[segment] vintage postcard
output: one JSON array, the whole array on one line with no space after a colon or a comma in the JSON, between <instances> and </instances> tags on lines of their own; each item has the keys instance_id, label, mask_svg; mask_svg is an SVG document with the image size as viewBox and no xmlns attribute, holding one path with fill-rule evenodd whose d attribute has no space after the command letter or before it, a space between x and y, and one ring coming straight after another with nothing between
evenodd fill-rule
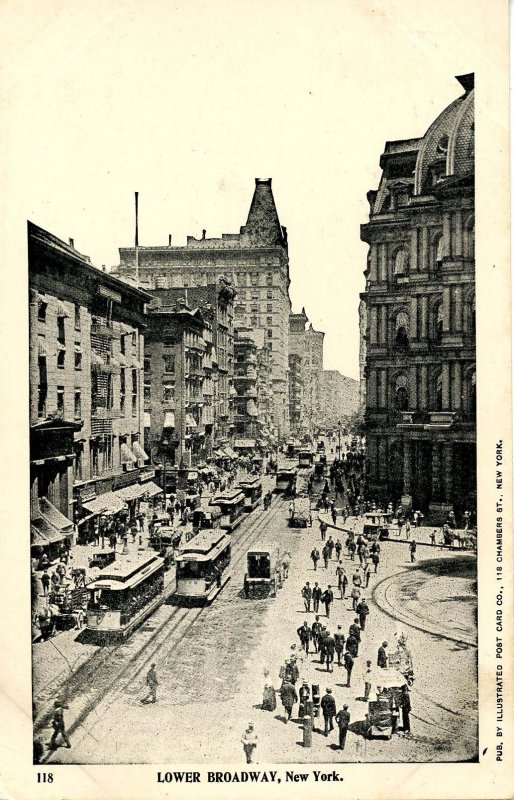
<instances>
[{"instance_id":1,"label":"vintage postcard","mask_svg":"<svg viewBox=\"0 0 514 800\"><path fill-rule=\"evenodd\" d=\"M28 2L7 0L1 8L5 259L2 507L3 627L1 798L140 799L155 797L315 797L499 800L513 796L512 659L512 461L508 3L480 0L268 2Z\"/></svg>"}]
</instances>

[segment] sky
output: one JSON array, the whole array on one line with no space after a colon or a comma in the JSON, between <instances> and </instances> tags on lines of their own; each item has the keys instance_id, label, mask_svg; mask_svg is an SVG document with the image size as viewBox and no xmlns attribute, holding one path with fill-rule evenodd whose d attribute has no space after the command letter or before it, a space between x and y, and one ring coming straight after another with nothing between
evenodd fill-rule
<instances>
[{"instance_id":1,"label":"sky","mask_svg":"<svg viewBox=\"0 0 514 800\"><path fill-rule=\"evenodd\" d=\"M15 212L24 225L27 218L67 241L69 237L97 266L118 264L118 247L132 245L134 236L134 191L139 191L141 245L167 244L169 232L178 246L205 228L209 237L237 231L246 220L256 178L273 178L273 190L281 223L288 228L292 307L297 312L303 305L314 327L325 331L325 367L358 379L358 309L367 249L359 235L359 226L367 220L366 192L379 184L379 160L385 141L422 135L436 116L462 91L453 76L474 70L474 53L489 49L494 60L494 31L487 28L486 3L449 3L445 0L358 2L354 0L194 1L189 2L114 0L47 0L43 3L5 0L0 11L2 28L11 32L0 56L2 94L0 103L9 158L3 165L3 185L16 186Z\"/></svg>"}]
</instances>

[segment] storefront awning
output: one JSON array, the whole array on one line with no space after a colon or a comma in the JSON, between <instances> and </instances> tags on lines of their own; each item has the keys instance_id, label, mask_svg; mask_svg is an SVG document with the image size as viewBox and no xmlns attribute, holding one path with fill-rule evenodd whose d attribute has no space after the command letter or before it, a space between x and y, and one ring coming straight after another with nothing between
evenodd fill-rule
<instances>
[{"instance_id":1,"label":"storefront awning","mask_svg":"<svg viewBox=\"0 0 514 800\"><path fill-rule=\"evenodd\" d=\"M144 485L143 485L137 483L132 485L118 489L115 493L122 501L127 502L136 499L140 497L144 494Z\"/></svg>"},{"instance_id":2,"label":"storefront awning","mask_svg":"<svg viewBox=\"0 0 514 800\"><path fill-rule=\"evenodd\" d=\"M141 445L138 441L134 441L132 445L133 452L137 457L139 459L146 461L150 457L146 453Z\"/></svg>"},{"instance_id":3,"label":"storefront awning","mask_svg":"<svg viewBox=\"0 0 514 800\"><path fill-rule=\"evenodd\" d=\"M173 411L169 411L165 412L163 428L175 428L175 415Z\"/></svg>"},{"instance_id":4,"label":"storefront awning","mask_svg":"<svg viewBox=\"0 0 514 800\"><path fill-rule=\"evenodd\" d=\"M122 443L120 448L121 458L121 462L124 464L137 462L137 458L129 447L126 443Z\"/></svg>"},{"instance_id":5,"label":"storefront awning","mask_svg":"<svg viewBox=\"0 0 514 800\"><path fill-rule=\"evenodd\" d=\"M31 521L32 543L43 546L55 542L60 541L73 533L74 527L72 521L65 516L46 498L40 498L39 503L39 514Z\"/></svg>"},{"instance_id":6,"label":"storefront awning","mask_svg":"<svg viewBox=\"0 0 514 800\"><path fill-rule=\"evenodd\" d=\"M234 447L242 449L250 449L254 448L256 444L255 439L236 439L234 442Z\"/></svg>"},{"instance_id":7,"label":"storefront awning","mask_svg":"<svg viewBox=\"0 0 514 800\"><path fill-rule=\"evenodd\" d=\"M161 494L163 490L153 481L149 481L149 482L142 484L141 487L144 491L144 495L151 497Z\"/></svg>"},{"instance_id":8,"label":"storefront awning","mask_svg":"<svg viewBox=\"0 0 514 800\"><path fill-rule=\"evenodd\" d=\"M83 507L92 514L100 514L104 513L109 514L114 514L122 511L125 507L124 501L114 492L107 492L89 501L83 502Z\"/></svg>"}]
</instances>

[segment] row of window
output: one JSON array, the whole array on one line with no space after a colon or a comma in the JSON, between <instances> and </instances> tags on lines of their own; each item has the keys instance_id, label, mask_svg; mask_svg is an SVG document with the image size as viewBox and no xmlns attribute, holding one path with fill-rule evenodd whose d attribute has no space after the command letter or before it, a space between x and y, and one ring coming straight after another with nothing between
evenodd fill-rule
<instances>
[{"instance_id":1,"label":"row of window","mask_svg":"<svg viewBox=\"0 0 514 800\"><path fill-rule=\"evenodd\" d=\"M57 310L57 339L60 344L65 344L66 338L65 320L68 315L62 303L59 303ZM126 354L126 339L130 336L131 345L133 350L137 350L137 330L132 332L120 335L120 350L122 354ZM47 309L48 303L39 297L38 306L38 321L42 323L46 323ZM81 331L81 308L79 304L74 304L74 331ZM75 343L80 345L80 341Z\"/></svg>"}]
</instances>

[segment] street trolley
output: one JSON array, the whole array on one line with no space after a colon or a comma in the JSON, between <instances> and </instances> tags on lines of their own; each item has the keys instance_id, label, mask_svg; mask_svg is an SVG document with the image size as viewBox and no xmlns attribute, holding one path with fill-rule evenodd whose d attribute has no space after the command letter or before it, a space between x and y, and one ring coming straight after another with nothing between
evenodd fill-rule
<instances>
[{"instance_id":1,"label":"street trolley","mask_svg":"<svg viewBox=\"0 0 514 800\"><path fill-rule=\"evenodd\" d=\"M193 512L192 521L193 530L196 534L201 530L211 530L220 528L222 512L219 506L211 505L208 501L204 500Z\"/></svg>"},{"instance_id":2,"label":"street trolley","mask_svg":"<svg viewBox=\"0 0 514 800\"><path fill-rule=\"evenodd\" d=\"M314 454L310 449L306 448L302 448L299 453L299 457L298 466L301 468L307 468L313 465L314 458Z\"/></svg>"},{"instance_id":3,"label":"street trolley","mask_svg":"<svg viewBox=\"0 0 514 800\"><path fill-rule=\"evenodd\" d=\"M277 544L273 542L261 542L254 543L247 553L247 572L244 579L244 589L246 597L258 595L276 596L277 589L282 585L281 576L280 553Z\"/></svg>"},{"instance_id":4,"label":"street trolley","mask_svg":"<svg viewBox=\"0 0 514 800\"><path fill-rule=\"evenodd\" d=\"M149 545L153 549L164 559L164 566L166 571L170 569L174 562L175 551L179 548L182 536L174 527L162 525L155 529L150 536Z\"/></svg>"},{"instance_id":5,"label":"street trolley","mask_svg":"<svg viewBox=\"0 0 514 800\"><path fill-rule=\"evenodd\" d=\"M368 711L365 718L365 734L367 738L385 738L390 739L396 728L401 708L402 688L406 683L404 676L397 670L392 668L378 670L375 676L377 684L377 699L368 702Z\"/></svg>"},{"instance_id":6,"label":"street trolley","mask_svg":"<svg viewBox=\"0 0 514 800\"><path fill-rule=\"evenodd\" d=\"M234 489L217 495L211 499L210 504L211 505L220 507L221 513L220 526L224 529L230 531L236 528L241 522L245 504L245 494L240 490L236 488Z\"/></svg>"},{"instance_id":7,"label":"street trolley","mask_svg":"<svg viewBox=\"0 0 514 800\"><path fill-rule=\"evenodd\" d=\"M127 638L164 600L164 560L156 553L141 555L132 554L120 558L111 565L104 568L92 583L88 585L89 597L87 612L86 629L90 637L101 643L107 641Z\"/></svg>"},{"instance_id":8,"label":"street trolley","mask_svg":"<svg viewBox=\"0 0 514 800\"><path fill-rule=\"evenodd\" d=\"M221 528L216 529L201 531L184 545L180 553L176 556L177 572L177 580L175 598L184 602L197 603L210 603L230 578L227 574L231 556L231 539Z\"/></svg>"},{"instance_id":9,"label":"street trolley","mask_svg":"<svg viewBox=\"0 0 514 800\"><path fill-rule=\"evenodd\" d=\"M296 488L297 473L296 469L287 467L289 468L277 468L275 491L287 495L294 495Z\"/></svg>"},{"instance_id":10,"label":"street trolley","mask_svg":"<svg viewBox=\"0 0 514 800\"><path fill-rule=\"evenodd\" d=\"M363 534L368 540L387 539L390 537L390 530L392 526L392 514L378 510L373 512L367 512L364 516Z\"/></svg>"},{"instance_id":11,"label":"street trolley","mask_svg":"<svg viewBox=\"0 0 514 800\"><path fill-rule=\"evenodd\" d=\"M239 481L239 483L236 488L241 490L244 494L244 509L246 512L250 512L258 506L262 497L262 482L260 478L256 477Z\"/></svg>"},{"instance_id":12,"label":"street trolley","mask_svg":"<svg viewBox=\"0 0 514 800\"><path fill-rule=\"evenodd\" d=\"M310 498L305 496L297 497L292 501L292 507L290 511L288 523L289 527L304 528L312 526L312 517L310 505Z\"/></svg>"}]
</instances>

